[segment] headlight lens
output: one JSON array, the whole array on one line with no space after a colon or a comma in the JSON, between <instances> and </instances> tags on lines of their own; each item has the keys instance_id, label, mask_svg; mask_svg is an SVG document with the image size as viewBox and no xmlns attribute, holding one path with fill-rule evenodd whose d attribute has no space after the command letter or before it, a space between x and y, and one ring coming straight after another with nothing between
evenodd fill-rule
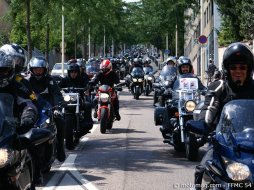
<instances>
[{"instance_id":1,"label":"headlight lens","mask_svg":"<svg viewBox=\"0 0 254 190\"><path fill-rule=\"evenodd\" d=\"M10 162L10 160L13 156L13 151L8 151L7 149L1 148L0 151L0 168L2 168Z\"/></svg>"},{"instance_id":2,"label":"headlight lens","mask_svg":"<svg viewBox=\"0 0 254 190\"><path fill-rule=\"evenodd\" d=\"M194 101L189 101L185 102L185 110L188 112L193 112L195 110L196 104Z\"/></svg>"},{"instance_id":3,"label":"headlight lens","mask_svg":"<svg viewBox=\"0 0 254 190\"><path fill-rule=\"evenodd\" d=\"M135 78L131 79L134 81L132 82L136 82L139 81Z\"/></svg>"},{"instance_id":4,"label":"headlight lens","mask_svg":"<svg viewBox=\"0 0 254 190\"><path fill-rule=\"evenodd\" d=\"M64 97L64 101L69 102L71 99L72 98L68 95L65 95Z\"/></svg>"},{"instance_id":5,"label":"headlight lens","mask_svg":"<svg viewBox=\"0 0 254 190\"><path fill-rule=\"evenodd\" d=\"M144 80L140 78L139 77L138 82L142 82Z\"/></svg>"},{"instance_id":6,"label":"headlight lens","mask_svg":"<svg viewBox=\"0 0 254 190\"><path fill-rule=\"evenodd\" d=\"M153 78L149 76L148 79L149 80L153 80Z\"/></svg>"},{"instance_id":7,"label":"headlight lens","mask_svg":"<svg viewBox=\"0 0 254 190\"><path fill-rule=\"evenodd\" d=\"M246 179L250 176L250 171L248 166L241 163L234 162L230 164L229 164L226 169L228 175L232 180L237 181L242 181Z\"/></svg>"},{"instance_id":8,"label":"headlight lens","mask_svg":"<svg viewBox=\"0 0 254 190\"><path fill-rule=\"evenodd\" d=\"M107 102L109 99L109 94L105 93L101 93L100 96L100 100L103 102Z\"/></svg>"}]
</instances>

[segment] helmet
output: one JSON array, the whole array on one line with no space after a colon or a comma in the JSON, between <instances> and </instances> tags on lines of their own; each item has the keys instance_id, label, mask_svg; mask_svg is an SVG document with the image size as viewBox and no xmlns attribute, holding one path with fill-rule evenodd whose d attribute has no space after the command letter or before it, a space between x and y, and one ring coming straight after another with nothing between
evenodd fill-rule
<instances>
[{"instance_id":1,"label":"helmet","mask_svg":"<svg viewBox=\"0 0 254 190\"><path fill-rule=\"evenodd\" d=\"M80 73L80 68L78 64L76 63L70 63L67 68L68 75L70 78L70 72L73 71L77 71L75 72Z\"/></svg>"},{"instance_id":2,"label":"helmet","mask_svg":"<svg viewBox=\"0 0 254 190\"><path fill-rule=\"evenodd\" d=\"M78 59L76 63L78 64L80 68L85 69L85 60L83 59Z\"/></svg>"},{"instance_id":3,"label":"helmet","mask_svg":"<svg viewBox=\"0 0 254 190\"><path fill-rule=\"evenodd\" d=\"M48 63L44 57L40 56L35 56L34 58L33 56L29 62L28 67L29 65L29 71L30 71L32 76L33 76L38 80L39 80L48 74L47 71L48 73ZM33 70L33 68L44 68L44 72L43 73L39 75L34 73Z\"/></svg>"},{"instance_id":4,"label":"helmet","mask_svg":"<svg viewBox=\"0 0 254 190\"><path fill-rule=\"evenodd\" d=\"M175 57L168 57L166 61L166 64L169 65L171 61L172 63L173 61L173 65L175 65L177 61Z\"/></svg>"},{"instance_id":5,"label":"helmet","mask_svg":"<svg viewBox=\"0 0 254 190\"><path fill-rule=\"evenodd\" d=\"M15 73L15 64L14 64L12 56L5 53L6 52L0 51L0 87L4 87L8 85L12 79Z\"/></svg>"},{"instance_id":6,"label":"helmet","mask_svg":"<svg viewBox=\"0 0 254 190\"><path fill-rule=\"evenodd\" d=\"M77 63L77 60L75 59L70 59L67 64Z\"/></svg>"},{"instance_id":7,"label":"helmet","mask_svg":"<svg viewBox=\"0 0 254 190\"><path fill-rule=\"evenodd\" d=\"M191 63L191 60L189 58L182 56L180 58L179 56L178 63L178 72L181 74L183 74L181 70L181 67L184 65L189 65L190 66L189 73L192 73L193 67Z\"/></svg>"},{"instance_id":8,"label":"helmet","mask_svg":"<svg viewBox=\"0 0 254 190\"><path fill-rule=\"evenodd\" d=\"M146 58L144 62L144 64L150 64L151 63L151 59L150 58Z\"/></svg>"},{"instance_id":9,"label":"helmet","mask_svg":"<svg viewBox=\"0 0 254 190\"><path fill-rule=\"evenodd\" d=\"M15 65L15 72L18 73L23 72L26 67L26 58L24 49L20 46L16 44L12 43L13 44L6 44L1 47L0 50L1 51L5 52L7 55L11 55L14 63Z\"/></svg>"},{"instance_id":10,"label":"helmet","mask_svg":"<svg viewBox=\"0 0 254 190\"><path fill-rule=\"evenodd\" d=\"M252 77L252 73L253 69L254 59L252 51L244 44L239 42L237 42L228 46L225 51L223 55L223 68L225 72L225 73L229 73L229 66L233 64L246 64L248 68L247 75L248 75L248 79L249 81ZM227 76L229 80L230 80L230 76Z\"/></svg>"},{"instance_id":11,"label":"helmet","mask_svg":"<svg viewBox=\"0 0 254 190\"><path fill-rule=\"evenodd\" d=\"M112 65L110 61L108 60L103 60L100 65L100 71L101 69L104 75L105 73L105 75L109 73L112 69Z\"/></svg>"}]
</instances>

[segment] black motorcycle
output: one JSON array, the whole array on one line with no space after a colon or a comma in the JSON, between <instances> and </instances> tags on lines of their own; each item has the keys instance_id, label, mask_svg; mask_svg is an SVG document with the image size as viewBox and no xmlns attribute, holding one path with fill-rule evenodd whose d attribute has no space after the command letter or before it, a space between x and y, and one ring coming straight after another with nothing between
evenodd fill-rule
<instances>
[{"instance_id":1,"label":"black motorcycle","mask_svg":"<svg viewBox=\"0 0 254 190\"><path fill-rule=\"evenodd\" d=\"M0 190L31 190L36 188L32 185L33 177L33 171L34 171L30 153L29 154L28 148L36 146L45 142L52 138L52 134L49 130L33 128L26 133L21 135L17 133L17 129L20 127L17 119L13 116L14 102L14 98L10 94L0 93L0 157Z\"/></svg>"},{"instance_id":2,"label":"black motorcycle","mask_svg":"<svg viewBox=\"0 0 254 190\"><path fill-rule=\"evenodd\" d=\"M152 92L153 88L153 84L155 80L155 78L153 74L153 68L151 67L143 67L144 75L144 94L147 96Z\"/></svg>"},{"instance_id":3,"label":"black motorcycle","mask_svg":"<svg viewBox=\"0 0 254 190\"><path fill-rule=\"evenodd\" d=\"M193 120L193 113L197 105L201 100L201 95L203 95L205 90L199 90L199 84L198 79L191 74L184 74L175 81L172 91L172 100L169 105L170 109L171 118L167 116L165 110L163 113L163 119L162 121L164 125L168 125L170 126L168 131L161 130L164 141L162 142L172 145L176 151L185 151L187 158L192 161L196 160L198 156L198 152L200 145L197 140L196 136L185 131L185 127L188 120Z\"/></svg>"},{"instance_id":4,"label":"black motorcycle","mask_svg":"<svg viewBox=\"0 0 254 190\"><path fill-rule=\"evenodd\" d=\"M196 121L192 120L187 122L186 130L193 134L202 136L208 142L212 145L208 150L213 152L213 157L205 162L205 171L202 180L201 189L229 190L242 189L254 189L254 169L253 164L254 156L253 151L254 153L254 127L253 122L254 114L253 110L254 100L241 99L243 100L232 100L225 105L222 111L219 122L216 128L216 131L210 132L204 121Z\"/></svg>"},{"instance_id":5,"label":"black motorcycle","mask_svg":"<svg viewBox=\"0 0 254 190\"><path fill-rule=\"evenodd\" d=\"M93 126L87 125L83 122L84 120L84 116L85 114L83 108L82 110L82 105L84 105L84 88L80 88L70 87L68 88L63 88L62 87L64 100L66 104L62 111L64 115L65 123L66 123L65 134L65 140L66 148L69 150L73 150L75 146L79 141L79 140L83 135L87 134L92 127Z\"/></svg>"},{"instance_id":6,"label":"black motorcycle","mask_svg":"<svg viewBox=\"0 0 254 190\"><path fill-rule=\"evenodd\" d=\"M153 98L153 102L154 106L156 106L158 102L158 106L165 106L165 102L169 97L170 99L171 94L167 94L167 90L172 87L172 84L177 74L177 69L176 67L166 66L168 65L164 66L159 76L155 79L155 83L153 83L154 93ZM169 90L168 92L170 92Z\"/></svg>"},{"instance_id":7,"label":"black motorcycle","mask_svg":"<svg viewBox=\"0 0 254 190\"><path fill-rule=\"evenodd\" d=\"M140 67L134 67L131 72L130 75L130 88L132 95L133 93L134 99L138 100L140 95L143 93L144 89L144 73L142 68Z\"/></svg>"}]
</instances>

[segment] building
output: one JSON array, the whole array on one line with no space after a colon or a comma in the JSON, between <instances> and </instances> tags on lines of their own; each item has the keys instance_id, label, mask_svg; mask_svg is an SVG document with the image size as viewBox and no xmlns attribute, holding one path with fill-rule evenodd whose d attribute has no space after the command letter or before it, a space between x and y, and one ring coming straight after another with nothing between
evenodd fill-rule
<instances>
[{"instance_id":1,"label":"building","mask_svg":"<svg viewBox=\"0 0 254 190\"><path fill-rule=\"evenodd\" d=\"M205 72L207 68L208 64L209 58L213 58L215 65L219 68L221 68L221 64L219 61L219 53L217 32L220 26L220 16L217 7L216 3L212 0L199 0L199 10L197 14L193 9L189 9L184 13L190 18L185 21L185 37L184 54L190 58L193 64L194 70L196 74L200 76L203 82L205 78Z\"/></svg>"}]
</instances>

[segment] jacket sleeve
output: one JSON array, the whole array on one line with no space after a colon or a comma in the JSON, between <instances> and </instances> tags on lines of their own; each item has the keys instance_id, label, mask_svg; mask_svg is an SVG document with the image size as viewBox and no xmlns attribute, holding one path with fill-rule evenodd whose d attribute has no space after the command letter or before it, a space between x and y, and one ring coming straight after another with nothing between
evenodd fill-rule
<instances>
[{"instance_id":1,"label":"jacket sleeve","mask_svg":"<svg viewBox=\"0 0 254 190\"><path fill-rule=\"evenodd\" d=\"M225 94L225 90L224 83L222 80L220 80L213 83L209 86L208 91L205 96L204 106L203 107L199 116L200 121L201 120L204 120L206 124L210 127L215 128L216 124L217 126L218 121L223 105L223 98Z\"/></svg>"},{"instance_id":2,"label":"jacket sleeve","mask_svg":"<svg viewBox=\"0 0 254 190\"><path fill-rule=\"evenodd\" d=\"M49 81L49 88L50 88L49 90L53 97L54 105L57 105L64 101L63 98L62 94L59 87L54 78L51 77Z\"/></svg>"}]
</instances>

